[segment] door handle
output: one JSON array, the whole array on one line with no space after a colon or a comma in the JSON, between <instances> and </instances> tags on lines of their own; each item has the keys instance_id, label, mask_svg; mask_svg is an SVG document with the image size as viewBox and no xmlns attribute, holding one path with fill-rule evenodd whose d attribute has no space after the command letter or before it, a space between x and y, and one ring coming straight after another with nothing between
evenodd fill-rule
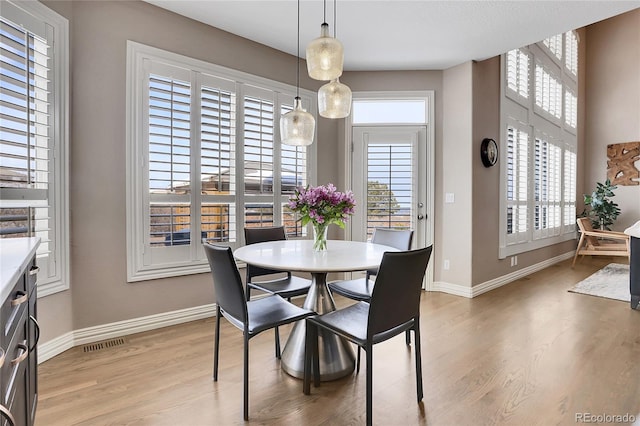
<instances>
[{"instance_id":1,"label":"door handle","mask_svg":"<svg viewBox=\"0 0 640 426\"><path fill-rule=\"evenodd\" d=\"M424 215L422 214L418 214L417 219L420 220L424 219Z\"/></svg>"}]
</instances>

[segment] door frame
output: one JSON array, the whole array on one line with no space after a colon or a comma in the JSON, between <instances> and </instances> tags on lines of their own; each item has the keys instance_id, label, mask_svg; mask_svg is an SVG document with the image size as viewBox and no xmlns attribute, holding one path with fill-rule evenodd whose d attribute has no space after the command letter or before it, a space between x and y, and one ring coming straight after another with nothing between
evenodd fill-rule
<instances>
[{"instance_id":1,"label":"door frame","mask_svg":"<svg viewBox=\"0 0 640 426\"><path fill-rule=\"evenodd\" d=\"M426 145L424 152L426 159L419 159L419 167L426 164L426 206L425 213L429 222L424 227L423 240L426 246L434 244L435 230L435 131L435 91L373 91L353 92L353 100L369 99L390 100L404 100L415 99L426 100L426 111L424 123L362 123L357 126L378 127L426 126ZM353 188L352 174L353 170L352 164L353 160L353 132L354 126L351 114L345 119L344 134L344 156L345 162L344 167L345 173L344 178L346 188ZM431 292L434 288L434 262L435 256L433 252L425 276L424 289ZM352 239L352 229L351 222L348 222L345 229L345 238Z\"/></svg>"}]
</instances>

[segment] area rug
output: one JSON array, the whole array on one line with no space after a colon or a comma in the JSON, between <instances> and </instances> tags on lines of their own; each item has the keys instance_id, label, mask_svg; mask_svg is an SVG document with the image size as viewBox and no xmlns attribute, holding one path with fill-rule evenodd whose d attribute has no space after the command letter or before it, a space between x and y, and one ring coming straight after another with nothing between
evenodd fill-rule
<instances>
[{"instance_id":1,"label":"area rug","mask_svg":"<svg viewBox=\"0 0 640 426\"><path fill-rule=\"evenodd\" d=\"M569 292L585 294L612 299L630 302L630 278L629 265L613 263L611 263L574 286Z\"/></svg>"}]
</instances>

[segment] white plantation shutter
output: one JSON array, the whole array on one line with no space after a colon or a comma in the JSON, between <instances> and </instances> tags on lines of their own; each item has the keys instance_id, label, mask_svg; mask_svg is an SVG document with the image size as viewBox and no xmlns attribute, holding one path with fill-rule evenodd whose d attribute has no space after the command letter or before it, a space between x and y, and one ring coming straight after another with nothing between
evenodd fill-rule
<instances>
[{"instance_id":1,"label":"white plantation shutter","mask_svg":"<svg viewBox=\"0 0 640 426\"><path fill-rule=\"evenodd\" d=\"M535 105L558 120L562 114L562 84L555 78L540 64L536 64L535 81Z\"/></svg>"},{"instance_id":2,"label":"white plantation shutter","mask_svg":"<svg viewBox=\"0 0 640 426\"><path fill-rule=\"evenodd\" d=\"M127 174L128 281L134 281L204 272L209 269L202 241L237 247L242 241L242 229L246 226L260 226L285 225L289 236L305 235L296 216L286 212L286 203L295 186L309 184L309 147L280 147L277 125L282 112L292 105L282 105L282 99L292 100L295 88L271 81L128 41L128 103ZM301 90L302 101L309 107L311 100L310 92Z\"/></svg>"},{"instance_id":3,"label":"white plantation shutter","mask_svg":"<svg viewBox=\"0 0 640 426\"><path fill-rule=\"evenodd\" d=\"M235 84L231 81L220 79L210 76L203 76L203 81L200 90L200 156L202 205L201 210L201 236L212 242L233 242L237 241L236 210L236 152L235 148L236 140L235 128L236 124L236 107Z\"/></svg>"},{"instance_id":4,"label":"white plantation shutter","mask_svg":"<svg viewBox=\"0 0 640 426\"><path fill-rule=\"evenodd\" d=\"M190 139L191 121L190 112L191 106L190 83L171 78L151 75L149 79L149 185L150 193L159 194L178 193L182 194L191 192L190 159Z\"/></svg>"},{"instance_id":5,"label":"white plantation shutter","mask_svg":"<svg viewBox=\"0 0 640 426\"><path fill-rule=\"evenodd\" d=\"M577 129L577 98L575 94L570 90L565 88L565 98L564 109L565 125L573 129Z\"/></svg>"},{"instance_id":6,"label":"white plantation shutter","mask_svg":"<svg viewBox=\"0 0 640 426\"><path fill-rule=\"evenodd\" d=\"M252 194L273 194L274 139L274 100L262 99L252 96L244 96L244 150L245 160L244 171L245 193Z\"/></svg>"},{"instance_id":7,"label":"white plantation shutter","mask_svg":"<svg viewBox=\"0 0 640 426\"><path fill-rule=\"evenodd\" d=\"M528 213L527 209L528 197L529 153L529 133L512 125L508 125L506 133L507 137L506 168L507 173L506 177L507 199L507 236L510 242L518 242L527 239L528 223Z\"/></svg>"},{"instance_id":8,"label":"white plantation shutter","mask_svg":"<svg viewBox=\"0 0 640 426\"><path fill-rule=\"evenodd\" d=\"M189 74L183 70L167 68L164 76L159 73L151 73L148 78L148 177L149 199L149 230L150 246L160 246L189 245L191 241L191 174L190 170L191 156L191 85L188 80ZM158 67L158 71L163 71L165 67Z\"/></svg>"},{"instance_id":9,"label":"white plantation shutter","mask_svg":"<svg viewBox=\"0 0 640 426\"><path fill-rule=\"evenodd\" d=\"M279 192L276 187L274 170L275 152L274 137L275 115L275 104L273 93L256 88L246 88L251 93L244 97L243 117L244 127L244 185L245 201L244 222L247 227L255 227L274 226L277 215L275 209L281 207L274 204L274 192Z\"/></svg>"},{"instance_id":10,"label":"white plantation shutter","mask_svg":"<svg viewBox=\"0 0 640 426\"><path fill-rule=\"evenodd\" d=\"M41 238L41 243L37 251L38 263L41 269L38 280L42 284L60 282L64 279L60 265L67 260L62 259L64 237L61 233L63 211L56 196L63 171L54 168L54 152L59 151L64 139L58 141L59 146L54 145L55 126L59 126L54 115L54 102L62 102L54 97L53 72L53 51L54 27L14 8L11 4L2 2L7 13L22 21L19 25L4 17L0 19L0 238L36 236Z\"/></svg>"},{"instance_id":11,"label":"white plantation shutter","mask_svg":"<svg viewBox=\"0 0 640 426\"><path fill-rule=\"evenodd\" d=\"M516 49L509 51L506 55L506 85L511 93L507 93L518 102L520 96L524 100L529 99L529 55L521 49Z\"/></svg>"},{"instance_id":12,"label":"white plantation shutter","mask_svg":"<svg viewBox=\"0 0 640 426\"><path fill-rule=\"evenodd\" d=\"M564 207L563 218L564 232L571 232L575 230L576 218L576 186L577 164L577 156L575 151L571 148L564 151L564 167L563 171L564 177L563 181L564 185L563 190L563 195Z\"/></svg>"},{"instance_id":13,"label":"white plantation shutter","mask_svg":"<svg viewBox=\"0 0 640 426\"><path fill-rule=\"evenodd\" d=\"M535 201L534 210L534 238L542 238L557 235L561 232L562 170L562 151L560 147L553 144L542 138L538 137L535 141L534 176L535 181L534 188L534 197Z\"/></svg>"},{"instance_id":14,"label":"white plantation shutter","mask_svg":"<svg viewBox=\"0 0 640 426\"><path fill-rule=\"evenodd\" d=\"M506 151L505 172L504 179L501 183L505 194L501 201L501 223L504 231L500 236L499 258L544 247L574 238L576 199L576 163L578 118L577 113L577 37L575 31L550 37L538 43L508 52L503 56L503 95L501 99L501 119L505 130L503 147ZM519 58L526 59L535 65L527 83L529 92L534 94L525 100L518 87Z\"/></svg>"},{"instance_id":15,"label":"white plantation shutter","mask_svg":"<svg viewBox=\"0 0 640 426\"><path fill-rule=\"evenodd\" d=\"M561 60L563 52L563 34L559 34L554 36L553 36L543 40L543 44L548 50L556 59Z\"/></svg>"},{"instance_id":16,"label":"white plantation shutter","mask_svg":"<svg viewBox=\"0 0 640 426\"><path fill-rule=\"evenodd\" d=\"M413 190L415 167L413 160L412 145L408 143L369 143L367 147L367 160L366 164L367 182L366 198L367 202L366 223L367 239L371 238L375 228L411 229L412 207L415 203L412 198Z\"/></svg>"},{"instance_id":17,"label":"white plantation shutter","mask_svg":"<svg viewBox=\"0 0 640 426\"><path fill-rule=\"evenodd\" d=\"M566 33L565 34L565 67L569 72L575 80L577 78L578 68L578 39L577 35L575 31L571 31Z\"/></svg>"}]
</instances>

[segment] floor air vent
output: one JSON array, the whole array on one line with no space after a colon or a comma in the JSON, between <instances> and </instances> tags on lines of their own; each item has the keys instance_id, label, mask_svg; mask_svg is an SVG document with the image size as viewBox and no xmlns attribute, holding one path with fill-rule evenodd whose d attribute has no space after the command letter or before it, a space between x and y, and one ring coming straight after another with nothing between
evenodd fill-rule
<instances>
[{"instance_id":1,"label":"floor air vent","mask_svg":"<svg viewBox=\"0 0 640 426\"><path fill-rule=\"evenodd\" d=\"M100 350L118 346L125 344L126 342L124 338L116 338L118 339L113 339L101 342L96 343L88 344L83 347L83 352L94 352Z\"/></svg>"}]
</instances>

